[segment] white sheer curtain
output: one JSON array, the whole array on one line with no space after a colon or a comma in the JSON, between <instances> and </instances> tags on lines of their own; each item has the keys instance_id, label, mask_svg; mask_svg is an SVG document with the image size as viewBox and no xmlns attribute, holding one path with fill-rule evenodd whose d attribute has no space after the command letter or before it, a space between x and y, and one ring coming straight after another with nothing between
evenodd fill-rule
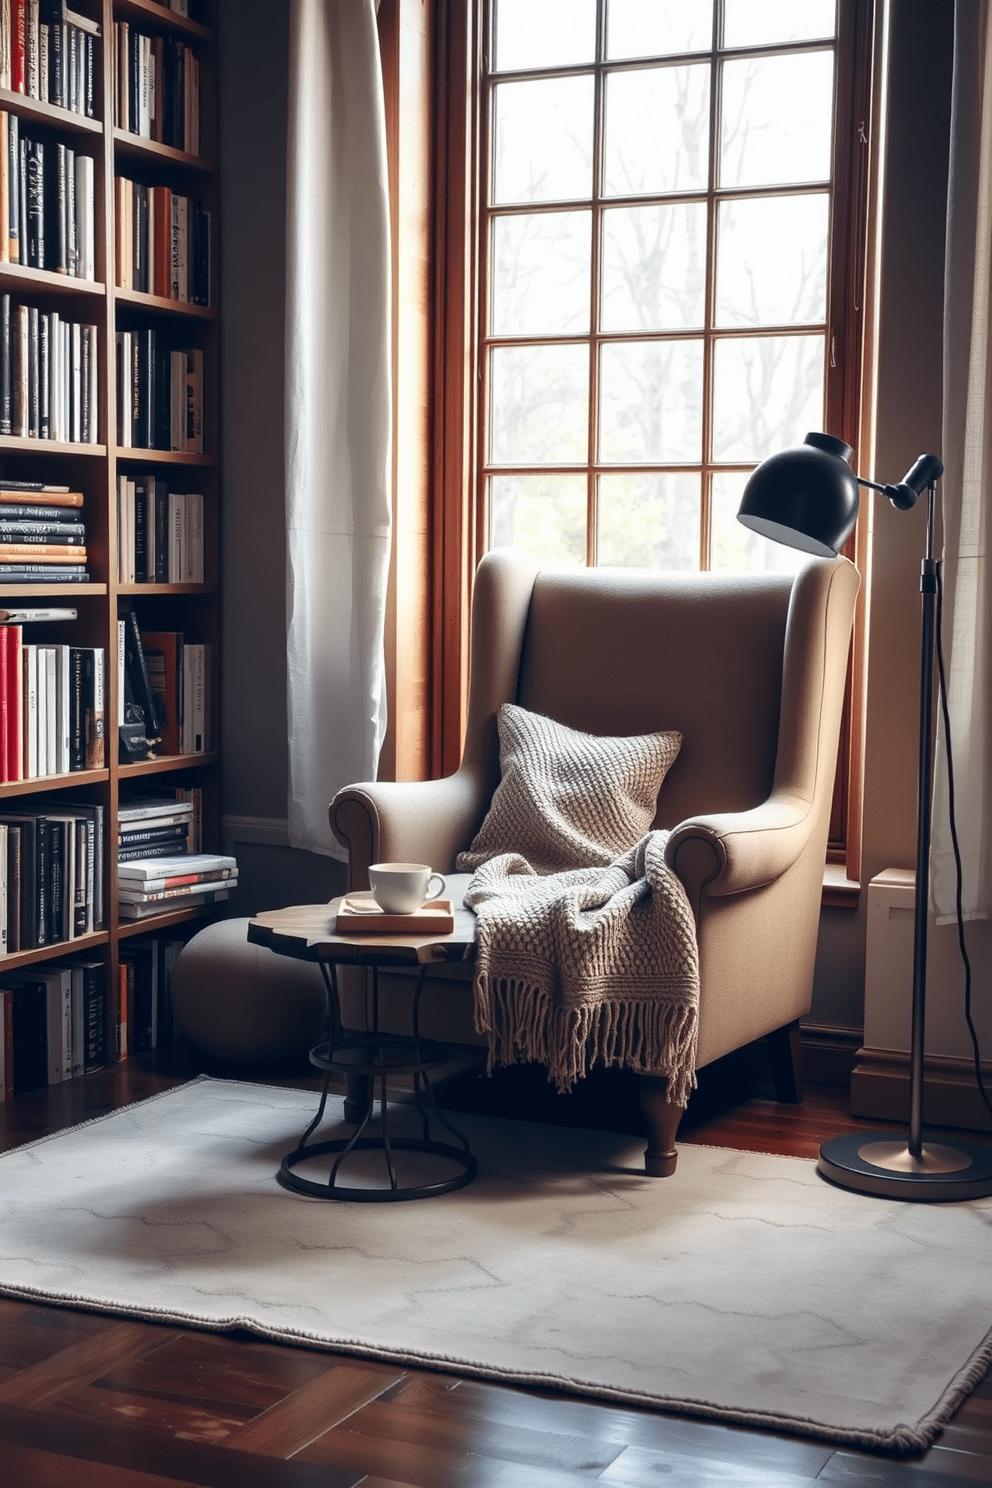
<instances>
[{"instance_id":1,"label":"white sheer curtain","mask_svg":"<svg viewBox=\"0 0 992 1488\"><path fill-rule=\"evenodd\" d=\"M292 0L287 175L286 455L289 834L293 846L343 857L329 830L326 808L338 788L352 781L374 778L385 727L383 635L390 534L391 399L389 209L382 77L373 0Z\"/></svg>"},{"instance_id":2,"label":"white sheer curtain","mask_svg":"<svg viewBox=\"0 0 992 1488\"><path fill-rule=\"evenodd\" d=\"M989 840L992 824L992 604L988 566L989 493L992 480L992 382L990 310L992 306L992 57L988 0L956 0L945 301L943 450L944 592L944 644L947 663L957 822L964 869L963 909L967 919L992 918L992 881ZM932 857L933 908L939 924L955 915L955 870L947 813L947 764L942 742L938 746Z\"/></svg>"}]
</instances>

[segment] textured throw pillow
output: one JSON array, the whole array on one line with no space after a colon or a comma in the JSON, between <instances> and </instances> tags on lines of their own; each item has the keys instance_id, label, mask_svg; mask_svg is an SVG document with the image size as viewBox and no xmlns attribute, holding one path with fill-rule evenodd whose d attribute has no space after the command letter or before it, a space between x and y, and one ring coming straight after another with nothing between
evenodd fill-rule
<instances>
[{"instance_id":1,"label":"textured throw pillow","mask_svg":"<svg viewBox=\"0 0 992 1488\"><path fill-rule=\"evenodd\" d=\"M520 854L535 871L544 874L582 867L607 866L638 842L652 826L659 789L681 746L682 735L673 731L628 737L602 737L581 732L512 704L503 704L498 713L501 777L488 813L471 847L458 857L457 870L472 871L493 857L509 852Z\"/></svg>"}]
</instances>

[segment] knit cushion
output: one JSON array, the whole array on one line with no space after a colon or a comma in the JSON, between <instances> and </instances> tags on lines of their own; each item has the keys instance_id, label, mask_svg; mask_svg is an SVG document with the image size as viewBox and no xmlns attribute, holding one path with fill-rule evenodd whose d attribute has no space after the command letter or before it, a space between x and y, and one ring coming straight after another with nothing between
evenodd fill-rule
<instances>
[{"instance_id":1,"label":"knit cushion","mask_svg":"<svg viewBox=\"0 0 992 1488\"><path fill-rule=\"evenodd\" d=\"M661 784L679 752L683 736L674 731L627 737L602 737L581 732L512 704L503 704L498 713L501 777L488 813L470 848L457 858L458 871L474 871L484 862L507 851L519 854L540 874L581 867L607 866L638 842L651 827Z\"/></svg>"}]
</instances>

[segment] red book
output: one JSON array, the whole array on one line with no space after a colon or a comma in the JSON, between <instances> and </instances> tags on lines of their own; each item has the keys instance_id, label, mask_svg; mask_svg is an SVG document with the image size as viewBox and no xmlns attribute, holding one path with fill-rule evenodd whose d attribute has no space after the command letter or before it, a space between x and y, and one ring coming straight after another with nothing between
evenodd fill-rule
<instances>
[{"instance_id":1,"label":"red book","mask_svg":"<svg viewBox=\"0 0 992 1488\"><path fill-rule=\"evenodd\" d=\"M8 740L7 755L10 781L18 781L24 778L23 755L23 688L22 627L18 625L6 625L7 675L7 700Z\"/></svg>"},{"instance_id":2,"label":"red book","mask_svg":"<svg viewBox=\"0 0 992 1488\"><path fill-rule=\"evenodd\" d=\"M26 93L27 0L10 0L11 19L10 32L11 58L11 90L17 92Z\"/></svg>"},{"instance_id":3,"label":"red book","mask_svg":"<svg viewBox=\"0 0 992 1488\"><path fill-rule=\"evenodd\" d=\"M0 782L9 782L12 778L10 771L11 739L11 721L9 709L9 634L11 626L0 626Z\"/></svg>"}]
</instances>

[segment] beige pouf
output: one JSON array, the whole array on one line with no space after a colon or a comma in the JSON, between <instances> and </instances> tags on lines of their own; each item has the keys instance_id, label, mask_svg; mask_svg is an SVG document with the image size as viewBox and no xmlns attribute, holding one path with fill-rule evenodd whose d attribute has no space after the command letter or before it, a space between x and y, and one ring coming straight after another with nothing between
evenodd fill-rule
<instances>
[{"instance_id":1,"label":"beige pouf","mask_svg":"<svg viewBox=\"0 0 992 1488\"><path fill-rule=\"evenodd\" d=\"M172 977L172 998L176 1019L185 1036L200 1049L225 1060L256 1064L277 1062L303 1054L319 1042L327 1014L327 996L319 966L281 956L247 941L248 919L229 919L210 924L191 939L177 958Z\"/></svg>"}]
</instances>

